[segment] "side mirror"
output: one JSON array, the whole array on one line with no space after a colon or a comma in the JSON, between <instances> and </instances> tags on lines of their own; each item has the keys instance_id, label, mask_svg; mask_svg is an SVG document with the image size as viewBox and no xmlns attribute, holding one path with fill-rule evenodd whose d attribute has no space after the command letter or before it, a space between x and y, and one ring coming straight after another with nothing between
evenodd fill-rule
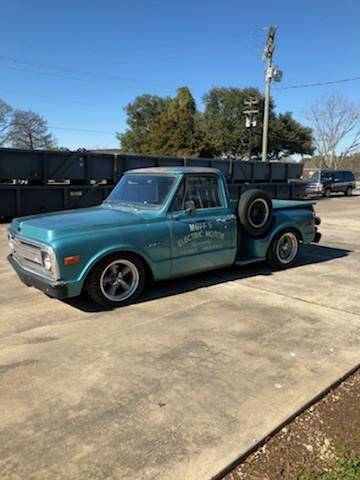
<instances>
[{"instance_id":1,"label":"side mirror","mask_svg":"<svg viewBox=\"0 0 360 480\"><path fill-rule=\"evenodd\" d=\"M193 200L189 200L185 202L185 213L192 215L196 210L196 206L194 201Z\"/></svg>"}]
</instances>

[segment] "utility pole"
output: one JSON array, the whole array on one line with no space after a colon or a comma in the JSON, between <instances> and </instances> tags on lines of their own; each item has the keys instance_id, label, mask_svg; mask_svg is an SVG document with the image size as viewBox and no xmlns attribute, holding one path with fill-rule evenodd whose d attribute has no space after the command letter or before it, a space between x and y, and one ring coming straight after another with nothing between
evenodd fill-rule
<instances>
[{"instance_id":1,"label":"utility pole","mask_svg":"<svg viewBox=\"0 0 360 480\"><path fill-rule=\"evenodd\" d=\"M258 104L258 100L252 97L248 100L244 101L244 105L249 109L242 111L245 116L245 126L248 130L249 134L249 148L248 152L249 160L251 160L252 152L252 130L257 124L257 119L256 117L259 111L256 107Z\"/></svg>"},{"instance_id":2,"label":"utility pole","mask_svg":"<svg viewBox=\"0 0 360 480\"><path fill-rule=\"evenodd\" d=\"M270 100L270 96L271 82L274 77L274 81L281 81L282 75L281 71L278 67L274 67L272 62L273 58L273 53L275 49L275 45L276 27L271 26L268 31L268 34L266 46L264 50L264 58L266 59L265 82L265 92L264 113L263 126L262 149L262 161L267 161L268 139L269 112Z\"/></svg>"}]
</instances>

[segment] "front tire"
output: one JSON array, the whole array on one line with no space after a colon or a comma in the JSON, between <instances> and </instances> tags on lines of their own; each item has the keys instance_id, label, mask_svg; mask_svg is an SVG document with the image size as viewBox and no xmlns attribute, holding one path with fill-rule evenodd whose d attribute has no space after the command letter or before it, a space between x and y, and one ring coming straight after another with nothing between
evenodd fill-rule
<instances>
[{"instance_id":1,"label":"front tire","mask_svg":"<svg viewBox=\"0 0 360 480\"><path fill-rule=\"evenodd\" d=\"M330 188L326 188L324 192L324 196L327 198L330 198L331 194L331 190Z\"/></svg>"},{"instance_id":2,"label":"front tire","mask_svg":"<svg viewBox=\"0 0 360 480\"><path fill-rule=\"evenodd\" d=\"M349 186L345 192L346 197L347 196L351 196L352 194L352 187Z\"/></svg>"},{"instance_id":3,"label":"front tire","mask_svg":"<svg viewBox=\"0 0 360 480\"><path fill-rule=\"evenodd\" d=\"M111 308L127 305L134 302L141 293L145 285L146 275L143 263L137 256L130 254L117 254L109 256L98 262L91 271L86 281L85 288L91 299L96 303L104 307Z\"/></svg>"},{"instance_id":4,"label":"front tire","mask_svg":"<svg viewBox=\"0 0 360 480\"><path fill-rule=\"evenodd\" d=\"M266 258L267 263L274 269L284 269L294 264L297 258L299 251L300 247L300 243L299 236L294 231L290 230L286 230L278 234L272 241L269 247Z\"/></svg>"}]
</instances>

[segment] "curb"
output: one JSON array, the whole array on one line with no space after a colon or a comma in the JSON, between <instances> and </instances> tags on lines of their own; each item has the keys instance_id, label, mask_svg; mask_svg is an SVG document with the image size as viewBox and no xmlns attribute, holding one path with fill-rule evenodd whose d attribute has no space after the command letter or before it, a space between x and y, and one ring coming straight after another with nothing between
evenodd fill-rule
<instances>
[{"instance_id":1,"label":"curb","mask_svg":"<svg viewBox=\"0 0 360 480\"><path fill-rule=\"evenodd\" d=\"M352 368L339 378L306 403L274 429L255 444L248 449L242 454L209 480L222 480L224 476L228 474L245 460L253 453L265 444L281 430L312 406L323 398L342 383L353 374L360 369L360 362L354 367Z\"/></svg>"}]
</instances>

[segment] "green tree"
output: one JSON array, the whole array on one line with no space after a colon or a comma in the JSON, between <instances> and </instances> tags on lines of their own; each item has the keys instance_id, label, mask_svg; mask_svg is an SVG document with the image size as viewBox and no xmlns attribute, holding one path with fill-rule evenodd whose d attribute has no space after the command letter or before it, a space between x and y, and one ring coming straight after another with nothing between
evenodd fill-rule
<instances>
[{"instance_id":1,"label":"green tree","mask_svg":"<svg viewBox=\"0 0 360 480\"><path fill-rule=\"evenodd\" d=\"M39 149L52 149L56 148L56 143L53 135L49 132L46 120L39 115L31 111L15 110L12 116L12 119L9 128L8 139L13 147L32 150Z\"/></svg>"},{"instance_id":2,"label":"green tree","mask_svg":"<svg viewBox=\"0 0 360 480\"><path fill-rule=\"evenodd\" d=\"M204 112L198 112L195 101L187 87L181 87L174 98L164 98L148 95L138 97L126 107L128 130L123 134L117 134L123 150L138 153L160 155L217 157L228 157L238 159L248 159L250 136L251 132L251 156L260 159L261 154L263 109L264 101L263 96L257 88L213 88L203 95ZM313 152L311 130L304 127L292 118L291 113L275 115L273 100L270 102L269 159L281 159L292 154L307 154ZM250 99L258 100L257 125L250 130L246 128L244 112L247 108L244 102Z\"/></svg>"},{"instance_id":3,"label":"green tree","mask_svg":"<svg viewBox=\"0 0 360 480\"><path fill-rule=\"evenodd\" d=\"M251 130L251 150L254 157L260 159L261 153L264 99L260 91L254 88L213 88L203 96L205 108L201 125L204 133L204 143L202 152L207 156L223 156L235 158L248 158L250 135L250 130L245 126L244 109L246 111L245 102L251 98L256 99L258 103L257 125ZM268 154L270 159L281 159L292 154L311 154L313 150L311 129L304 127L294 119L290 113L276 115L274 111L274 103L271 99L270 106L270 118Z\"/></svg>"},{"instance_id":4,"label":"green tree","mask_svg":"<svg viewBox=\"0 0 360 480\"><path fill-rule=\"evenodd\" d=\"M308 128L303 126L293 118L291 112L287 112L277 116L273 116L270 121L269 130L269 141L268 150L270 159L275 159L280 160L293 154L312 154L314 150L311 128Z\"/></svg>"},{"instance_id":5,"label":"green tree","mask_svg":"<svg viewBox=\"0 0 360 480\"><path fill-rule=\"evenodd\" d=\"M157 117L166 110L170 102L171 98L164 98L154 95L145 94L135 98L134 102L128 104L125 108L127 119L128 130L124 133L117 133L117 137L120 142L122 149L127 152L136 153L146 153L148 142L148 137L152 124Z\"/></svg>"},{"instance_id":6,"label":"green tree","mask_svg":"<svg viewBox=\"0 0 360 480\"><path fill-rule=\"evenodd\" d=\"M169 103L165 111L156 118L152 124L148 138L148 143L144 153L165 155L188 156L195 156L199 155L200 142L198 128L198 116L195 101L187 87L182 87L177 90L177 95Z\"/></svg>"},{"instance_id":7,"label":"green tree","mask_svg":"<svg viewBox=\"0 0 360 480\"><path fill-rule=\"evenodd\" d=\"M203 95L203 101L205 108L202 119L201 126L204 135L203 154L213 157L216 156L224 156L238 158L246 157L248 151L249 133L245 126L244 112L245 108L244 102L252 98L258 100L259 113L258 118L261 118L261 114L263 107L263 101L262 96L259 90L254 88L247 88L245 89L220 87L222 88L213 88ZM259 139L261 136L261 123L259 120L257 126L253 129L252 138L253 152L257 154L259 147Z\"/></svg>"}]
</instances>

